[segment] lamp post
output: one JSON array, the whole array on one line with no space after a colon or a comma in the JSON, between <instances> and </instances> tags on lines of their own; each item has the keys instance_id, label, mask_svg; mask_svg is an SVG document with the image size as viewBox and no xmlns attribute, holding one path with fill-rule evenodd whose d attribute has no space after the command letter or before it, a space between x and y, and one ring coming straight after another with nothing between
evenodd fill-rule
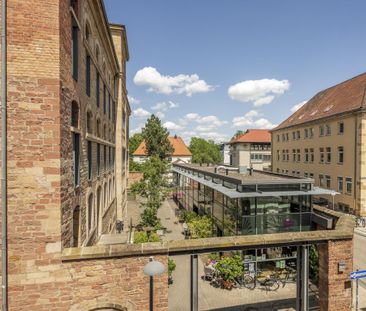
<instances>
[{"instance_id":1,"label":"lamp post","mask_svg":"<svg viewBox=\"0 0 366 311\"><path fill-rule=\"evenodd\" d=\"M143 270L145 275L148 275L150 278L150 288L149 307L149 311L153 311L153 277L156 275L160 275L164 273L165 269L164 265L158 261L155 261L153 257L149 257L149 262L145 265Z\"/></svg>"},{"instance_id":2,"label":"lamp post","mask_svg":"<svg viewBox=\"0 0 366 311\"><path fill-rule=\"evenodd\" d=\"M331 192L332 200L332 209L335 210L335 203L334 200L335 202L335 197L337 193L334 191Z\"/></svg>"}]
</instances>

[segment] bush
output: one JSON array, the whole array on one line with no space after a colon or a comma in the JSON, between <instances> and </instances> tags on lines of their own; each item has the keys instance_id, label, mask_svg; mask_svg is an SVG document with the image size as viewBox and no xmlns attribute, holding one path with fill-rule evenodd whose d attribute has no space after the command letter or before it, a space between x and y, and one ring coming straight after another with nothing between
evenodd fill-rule
<instances>
[{"instance_id":1,"label":"bush","mask_svg":"<svg viewBox=\"0 0 366 311\"><path fill-rule=\"evenodd\" d=\"M182 216L183 220L188 224L190 222L194 219L198 217L199 217L196 213L191 211L185 211L187 210L183 211Z\"/></svg>"},{"instance_id":2,"label":"bush","mask_svg":"<svg viewBox=\"0 0 366 311\"><path fill-rule=\"evenodd\" d=\"M235 255L231 257L226 257L222 259L216 264L215 268L224 281L233 281L237 278L242 275L243 271L243 267L241 257L237 255Z\"/></svg>"},{"instance_id":3,"label":"bush","mask_svg":"<svg viewBox=\"0 0 366 311\"><path fill-rule=\"evenodd\" d=\"M204 238L211 237L212 235L212 221L210 217L206 216L199 217L199 216L190 221L188 224L189 229L191 236L192 239L200 238Z\"/></svg>"},{"instance_id":4,"label":"bush","mask_svg":"<svg viewBox=\"0 0 366 311\"><path fill-rule=\"evenodd\" d=\"M155 242L160 242L160 238L159 237L156 233L150 233L149 238L146 232L142 231L143 232L135 232L134 235L134 243L136 244L140 243Z\"/></svg>"},{"instance_id":5,"label":"bush","mask_svg":"<svg viewBox=\"0 0 366 311\"><path fill-rule=\"evenodd\" d=\"M176 269L176 264L174 260L170 258L168 258L168 276L170 277L172 276L172 272Z\"/></svg>"},{"instance_id":6,"label":"bush","mask_svg":"<svg viewBox=\"0 0 366 311\"><path fill-rule=\"evenodd\" d=\"M311 245L309 255L309 261L310 267L309 271L310 277L314 284L318 285L319 279L319 255L317 249L315 245Z\"/></svg>"}]
</instances>

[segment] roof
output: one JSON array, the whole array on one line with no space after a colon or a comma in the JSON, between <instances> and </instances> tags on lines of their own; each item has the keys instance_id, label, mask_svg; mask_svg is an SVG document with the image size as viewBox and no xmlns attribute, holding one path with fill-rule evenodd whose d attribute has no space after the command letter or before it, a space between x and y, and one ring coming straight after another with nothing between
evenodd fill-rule
<instances>
[{"instance_id":1,"label":"roof","mask_svg":"<svg viewBox=\"0 0 366 311\"><path fill-rule=\"evenodd\" d=\"M245 142L248 143L271 143L271 135L269 131L270 130L260 129L248 129L245 133L238 137L230 141L229 144Z\"/></svg>"},{"instance_id":2,"label":"roof","mask_svg":"<svg viewBox=\"0 0 366 311\"><path fill-rule=\"evenodd\" d=\"M324 118L361 109L365 106L365 102L364 97L366 85L366 72L355 77L319 92L304 105L273 130L276 130L292 126L302 124L307 122Z\"/></svg>"},{"instance_id":3,"label":"roof","mask_svg":"<svg viewBox=\"0 0 366 311\"><path fill-rule=\"evenodd\" d=\"M168 137L169 141L172 146L174 150L171 156L192 156L192 154L186 145L181 137L175 136L173 137ZM141 142L141 143L133 154L135 156L147 156L145 141Z\"/></svg>"}]
</instances>

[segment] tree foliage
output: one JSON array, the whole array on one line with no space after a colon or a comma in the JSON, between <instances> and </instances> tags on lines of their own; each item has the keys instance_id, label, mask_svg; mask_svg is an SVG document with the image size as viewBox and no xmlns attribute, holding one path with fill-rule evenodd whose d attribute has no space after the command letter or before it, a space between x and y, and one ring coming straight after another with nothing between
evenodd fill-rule
<instances>
[{"instance_id":1,"label":"tree foliage","mask_svg":"<svg viewBox=\"0 0 366 311\"><path fill-rule=\"evenodd\" d=\"M173 148L169 141L168 136L169 138L169 133L167 129L163 127L159 118L152 114L151 116L146 122L145 126L142 130L142 136L145 142L146 146L147 156L158 156L162 160L166 158L173 153Z\"/></svg>"},{"instance_id":2,"label":"tree foliage","mask_svg":"<svg viewBox=\"0 0 366 311\"><path fill-rule=\"evenodd\" d=\"M148 156L147 160L141 164L141 170L143 174L142 179L131 186L131 190L136 194L140 195L144 199L140 206L144 209L141 215L142 225L147 226L158 227L160 224L160 220L157 215L157 212L166 198L170 190L168 177L169 163L166 159L172 152L172 147L168 139L169 132L161 125L161 121L156 117L153 114L147 121L142 131L142 137L145 142Z\"/></svg>"},{"instance_id":3,"label":"tree foliage","mask_svg":"<svg viewBox=\"0 0 366 311\"><path fill-rule=\"evenodd\" d=\"M157 234L152 232L148 235L146 232L142 231L140 232L135 232L134 235L134 243L136 244L140 243L155 242L160 242L160 238L159 237Z\"/></svg>"},{"instance_id":4,"label":"tree foliage","mask_svg":"<svg viewBox=\"0 0 366 311\"><path fill-rule=\"evenodd\" d=\"M202 216L202 217L198 216L198 217L192 219L188 224L189 229L191 236L192 239L203 238L207 238L212 236L212 221L210 217L206 216Z\"/></svg>"},{"instance_id":5,"label":"tree foliage","mask_svg":"<svg viewBox=\"0 0 366 311\"><path fill-rule=\"evenodd\" d=\"M216 144L211 140L207 140L196 137L192 137L189 148L192 153L192 162L201 164L205 163L206 164L214 164L222 162L223 158L220 149L220 145Z\"/></svg>"},{"instance_id":6,"label":"tree foliage","mask_svg":"<svg viewBox=\"0 0 366 311\"><path fill-rule=\"evenodd\" d=\"M244 131L240 130L237 130L236 132L231 139L231 140L235 139L244 134Z\"/></svg>"},{"instance_id":7,"label":"tree foliage","mask_svg":"<svg viewBox=\"0 0 366 311\"><path fill-rule=\"evenodd\" d=\"M137 149L138 147L144 139L142 133L135 133L134 135L129 138L129 154L130 158L131 158L133 154Z\"/></svg>"},{"instance_id":8,"label":"tree foliage","mask_svg":"<svg viewBox=\"0 0 366 311\"><path fill-rule=\"evenodd\" d=\"M237 255L235 255L231 257L226 257L222 259L216 264L215 268L224 281L233 281L238 277L242 275L243 271L243 266L241 257Z\"/></svg>"}]
</instances>

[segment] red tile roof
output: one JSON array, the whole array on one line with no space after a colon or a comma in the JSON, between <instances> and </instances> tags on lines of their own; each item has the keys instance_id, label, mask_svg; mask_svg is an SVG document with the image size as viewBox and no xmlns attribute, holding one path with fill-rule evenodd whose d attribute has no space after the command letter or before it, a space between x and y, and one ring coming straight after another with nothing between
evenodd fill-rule
<instances>
[{"instance_id":1,"label":"red tile roof","mask_svg":"<svg viewBox=\"0 0 366 311\"><path fill-rule=\"evenodd\" d=\"M365 107L365 101L366 73L362 74L319 92L304 105L273 130L276 130L292 126L319 119L324 118L343 113L354 111Z\"/></svg>"},{"instance_id":2,"label":"red tile roof","mask_svg":"<svg viewBox=\"0 0 366 311\"><path fill-rule=\"evenodd\" d=\"M245 133L238 137L230 141L229 144L244 142L261 143L271 143L271 135L269 131L270 130L260 129L250 129L245 132Z\"/></svg>"},{"instance_id":3,"label":"red tile roof","mask_svg":"<svg viewBox=\"0 0 366 311\"><path fill-rule=\"evenodd\" d=\"M181 137L177 137L175 136L173 137L168 137L169 141L171 144L174 150L172 155L170 156L192 156L191 152L190 151L186 145ZM133 154L135 156L147 156L145 142L143 141L136 150Z\"/></svg>"}]
</instances>

